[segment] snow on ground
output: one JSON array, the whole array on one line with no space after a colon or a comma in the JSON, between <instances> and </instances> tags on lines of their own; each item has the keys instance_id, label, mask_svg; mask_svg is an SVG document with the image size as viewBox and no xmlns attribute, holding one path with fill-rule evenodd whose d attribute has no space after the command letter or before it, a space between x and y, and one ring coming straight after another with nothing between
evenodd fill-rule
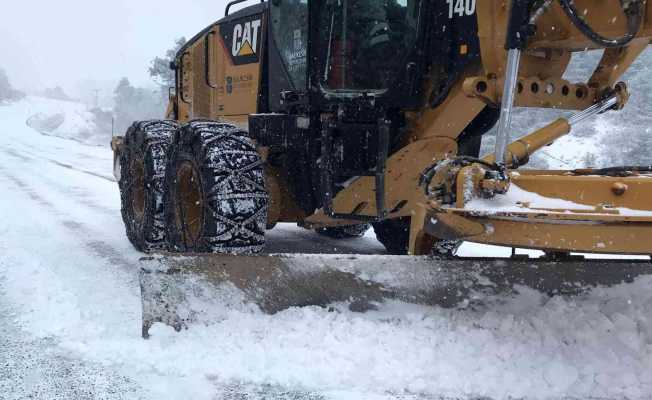
<instances>
[{"instance_id":1,"label":"snow on ground","mask_svg":"<svg viewBox=\"0 0 652 400\"><path fill-rule=\"evenodd\" d=\"M355 314L342 307L331 310L314 307L291 309L270 317L254 310L221 309L222 321L211 326L193 326L179 334L160 324L152 328L150 341L140 339L140 303L137 273L138 254L124 237L116 184L111 180L111 150L39 134L24 123L36 111L33 99L9 107L0 107L0 288L0 392L2 398L205 399L319 399L338 400L512 398L543 399L577 398L650 399L652 393L652 277L640 278L630 285L597 289L578 298L549 297L524 289L516 296L489 305L449 310L390 302L367 314ZM271 251L352 252L382 253L380 245L370 236L351 242L327 241L311 232L284 225L269 235ZM482 252L478 246L468 246L466 252Z\"/></svg>"},{"instance_id":2,"label":"snow on ground","mask_svg":"<svg viewBox=\"0 0 652 400\"><path fill-rule=\"evenodd\" d=\"M106 145L110 140L111 132L100 132L96 124L95 115L89 111L87 106L77 102L31 96L13 107L19 107L28 113L26 121L27 125L43 134L79 141L86 144L99 145Z\"/></svg>"}]
</instances>

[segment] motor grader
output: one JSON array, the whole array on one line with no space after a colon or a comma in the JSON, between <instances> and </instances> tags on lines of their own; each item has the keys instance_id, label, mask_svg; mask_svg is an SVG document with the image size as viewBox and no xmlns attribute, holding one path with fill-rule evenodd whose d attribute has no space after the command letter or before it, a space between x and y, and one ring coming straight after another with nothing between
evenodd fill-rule
<instances>
[{"instance_id":1,"label":"motor grader","mask_svg":"<svg viewBox=\"0 0 652 400\"><path fill-rule=\"evenodd\" d=\"M182 267L240 283L235 285L253 294L251 280L274 279L273 269L297 264L297 257L247 256L265 250L265 231L282 222L343 236L354 236L370 224L390 255L440 255L422 259L427 266L443 265L436 259L453 256L457 244L463 241L540 250L555 259L577 252L640 255L652 254L652 168L648 166L618 166L613 168L552 171L523 169L532 154L570 132L573 126L599 113L624 108L628 99L628 87L618 80L644 50L652 37L652 3L641 0L446 0L270 0L230 13L239 0L229 3L224 18L204 29L180 49L171 65L177 76L165 120L137 122L113 143L127 235L137 249L148 252L193 254L196 258ZM578 111L533 132L513 132L510 125L514 106ZM603 49L599 64L587 82L569 82L563 77L574 52ZM480 141L496 125L496 153L480 158ZM303 277L277 287L304 286L313 278ZM307 262L334 269L335 259L318 261ZM287 304L308 304L316 298L308 295ZM144 325L166 320L148 313ZM177 268L164 268L161 275L170 276ZM339 293L325 296L330 301L346 295ZM154 275L151 268L143 273L146 281ZM343 284L340 278L330 281L335 286ZM198 256L205 252L225 255ZM391 258L395 264L407 259Z\"/></svg>"}]
</instances>

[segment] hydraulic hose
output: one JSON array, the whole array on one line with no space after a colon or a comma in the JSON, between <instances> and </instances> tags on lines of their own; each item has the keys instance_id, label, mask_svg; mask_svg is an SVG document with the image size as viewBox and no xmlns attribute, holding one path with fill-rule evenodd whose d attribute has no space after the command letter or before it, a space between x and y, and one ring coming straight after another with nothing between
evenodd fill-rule
<instances>
[{"instance_id":1,"label":"hydraulic hose","mask_svg":"<svg viewBox=\"0 0 652 400\"><path fill-rule=\"evenodd\" d=\"M596 44L602 47L611 48L623 47L630 43L635 37L641 26L643 19L643 11L642 7L644 2L640 0L624 0L625 3L623 7L628 20L628 31L624 36L617 38L608 38L597 33L582 17L573 4L573 0L559 0L561 7L574 25L579 30L589 39Z\"/></svg>"},{"instance_id":2,"label":"hydraulic hose","mask_svg":"<svg viewBox=\"0 0 652 400\"><path fill-rule=\"evenodd\" d=\"M433 180L442 166L461 166L470 165L476 163L484 166L493 171L501 171L500 166L495 163L487 161L486 160L467 156L461 156L451 159L445 159L438 162L427 168L421 173L419 184L424 190L425 195L432 198L435 194L430 187Z\"/></svg>"}]
</instances>

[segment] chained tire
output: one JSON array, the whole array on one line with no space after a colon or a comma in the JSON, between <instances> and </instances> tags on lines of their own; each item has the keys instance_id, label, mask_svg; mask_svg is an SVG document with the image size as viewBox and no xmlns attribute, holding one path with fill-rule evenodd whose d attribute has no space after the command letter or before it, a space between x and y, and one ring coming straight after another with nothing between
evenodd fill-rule
<instances>
[{"instance_id":1,"label":"chained tire","mask_svg":"<svg viewBox=\"0 0 652 400\"><path fill-rule=\"evenodd\" d=\"M250 254L264 250L267 218L268 196L265 186L263 162L253 143L246 133L233 125L213 121L197 120L183 125L175 135L170 149L165 183L166 189L164 198L168 240L171 252Z\"/></svg>"},{"instance_id":2,"label":"chained tire","mask_svg":"<svg viewBox=\"0 0 652 400\"><path fill-rule=\"evenodd\" d=\"M128 239L137 250L147 252L166 248L166 239L165 218L163 202L167 150L174 134L178 127L176 121L160 120L134 122L125 135L123 151L120 155L120 174L119 185L121 196L121 211Z\"/></svg>"},{"instance_id":3,"label":"chained tire","mask_svg":"<svg viewBox=\"0 0 652 400\"><path fill-rule=\"evenodd\" d=\"M364 236L366 232L370 229L370 225L366 224L361 224L357 225L338 227L331 227L319 228L315 231L320 235L328 237L334 239L347 239L358 238Z\"/></svg>"},{"instance_id":4,"label":"chained tire","mask_svg":"<svg viewBox=\"0 0 652 400\"><path fill-rule=\"evenodd\" d=\"M461 240L440 240L434 244L432 254L433 259L443 260L442 261L455 259L457 257L457 253L459 249L463 243Z\"/></svg>"},{"instance_id":5,"label":"chained tire","mask_svg":"<svg viewBox=\"0 0 652 400\"><path fill-rule=\"evenodd\" d=\"M406 255L408 252L409 243L410 225L411 217L401 217L403 218L391 219L372 224L376 234L377 240L383 244L389 254L394 255Z\"/></svg>"},{"instance_id":6,"label":"chained tire","mask_svg":"<svg viewBox=\"0 0 652 400\"><path fill-rule=\"evenodd\" d=\"M403 217L390 220L386 220L373 224L377 238L385 247L388 253L392 255L407 255L408 253L411 217ZM456 240L440 240L434 243L430 254L434 259L443 260L448 260L455 259L458 249L462 245L462 241Z\"/></svg>"}]
</instances>

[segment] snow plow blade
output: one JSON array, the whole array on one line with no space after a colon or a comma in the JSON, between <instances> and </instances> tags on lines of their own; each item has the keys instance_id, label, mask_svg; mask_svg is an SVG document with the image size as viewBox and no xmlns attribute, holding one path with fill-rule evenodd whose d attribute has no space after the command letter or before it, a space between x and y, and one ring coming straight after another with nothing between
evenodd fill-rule
<instances>
[{"instance_id":1,"label":"snow plow blade","mask_svg":"<svg viewBox=\"0 0 652 400\"><path fill-rule=\"evenodd\" d=\"M440 260L429 257L322 255L297 255L247 256L221 255L159 256L143 259L139 275L142 301L142 337L148 339L150 326L158 322L174 327L178 332L192 323L220 320L214 313L235 308L257 309L270 315L292 307L313 306L325 306L344 301L352 311L364 312L375 309L377 304L387 300L450 308L468 302L482 302L494 296L513 294L521 285L552 295L578 295L598 286L609 286L632 281L638 276L652 274L652 264L648 261L577 260L558 262L533 259L468 259Z\"/></svg>"}]
</instances>

